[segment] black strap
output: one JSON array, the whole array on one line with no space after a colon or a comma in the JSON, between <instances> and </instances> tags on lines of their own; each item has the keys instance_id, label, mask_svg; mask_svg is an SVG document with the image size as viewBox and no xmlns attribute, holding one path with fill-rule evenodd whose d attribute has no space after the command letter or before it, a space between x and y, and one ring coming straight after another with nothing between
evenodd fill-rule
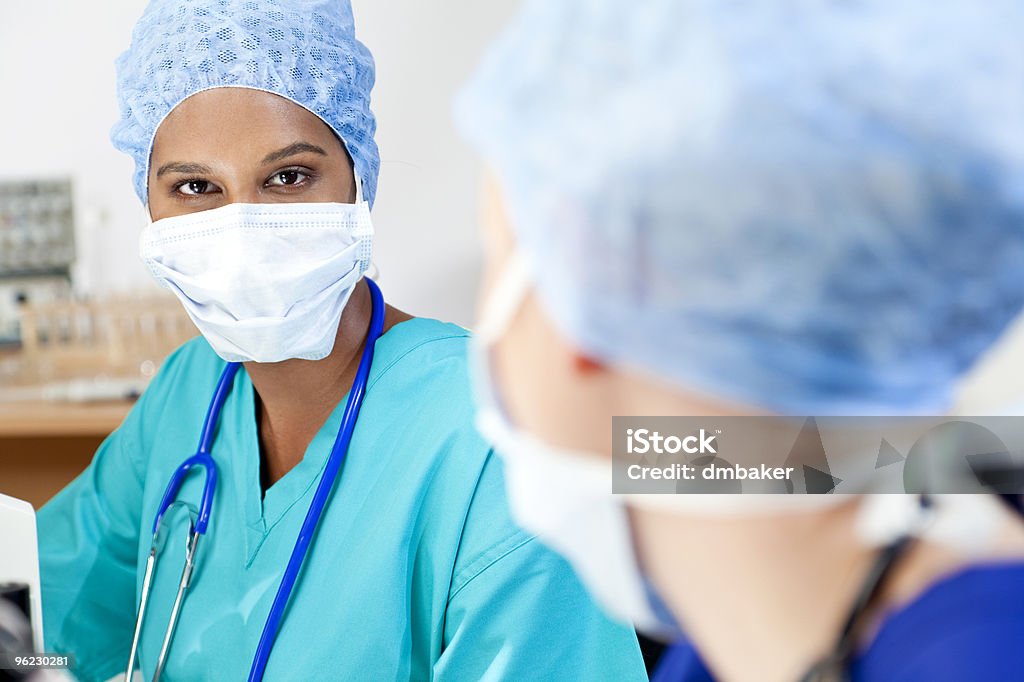
<instances>
[{"instance_id":1,"label":"black strap","mask_svg":"<svg viewBox=\"0 0 1024 682\"><path fill-rule=\"evenodd\" d=\"M857 628L863 616L881 589L895 565L917 538L912 534L904 534L880 550L861 586L852 604L835 646L830 654L815 664L800 678L800 682L841 682L849 679L849 669L856 647ZM919 500L922 508L930 508L931 500L925 495L920 495Z\"/></svg>"}]
</instances>

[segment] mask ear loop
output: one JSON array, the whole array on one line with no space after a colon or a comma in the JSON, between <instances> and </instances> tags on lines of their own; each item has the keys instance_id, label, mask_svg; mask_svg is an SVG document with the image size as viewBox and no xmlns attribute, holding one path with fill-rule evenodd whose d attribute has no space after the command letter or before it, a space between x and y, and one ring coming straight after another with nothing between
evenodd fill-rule
<instances>
[{"instance_id":1,"label":"mask ear loop","mask_svg":"<svg viewBox=\"0 0 1024 682\"><path fill-rule=\"evenodd\" d=\"M494 419L498 430L505 432L505 428L499 428L509 419L503 409L497 385L493 378L490 354L491 348L505 332L521 305L530 286L529 270L525 260L518 250L514 249L506 261L497 277L494 285L484 300L478 323L473 331L473 352L474 373L481 387L478 393L489 398L481 405L479 420L485 422ZM481 430L489 430L487 426L480 426Z\"/></svg>"},{"instance_id":2,"label":"mask ear loop","mask_svg":"<svg viewBox=\"0 0 1024 682\"><path fill-rule=\"evenodd\" d=\"M489 345L497 341L507 330L526 297L531 281L529 264L521 252L516 248L508 258L492 289L485 302L480 321L475 330L476 336L485 345Z\"/></svg>"},{"instance_id":3,"label":"mask ear loop","mask_svg":"<svg viewBox=\"0 0 1024 682\"><path fill-rule=\"evenodd\" d=\"M354 205L358 206L365 203L363 192L363 184L361 176L358 172L354 172L354 179L356 194ZM376 282L380 283L380 271L375 261L371 258L368 270L364 276Z\"/></svg>"},{"instance_id":4,"label":"mask ear loop","mask_svg":"<svg viewBox=\"0 0 1024 682\"><path fill-rule=\"evenodd\" d=\"M363 189L362 182L362 178L358 172L353 172L356 193L355 202L353 202L357 205L364 203Z\"/></svg>"}]
</instances>

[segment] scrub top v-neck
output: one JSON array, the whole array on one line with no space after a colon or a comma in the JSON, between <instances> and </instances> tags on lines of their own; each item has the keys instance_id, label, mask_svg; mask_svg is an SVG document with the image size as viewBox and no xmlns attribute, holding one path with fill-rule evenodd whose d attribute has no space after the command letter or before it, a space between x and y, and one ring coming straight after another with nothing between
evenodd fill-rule
<instances>
[{"instance_id":1,"label":"scrub top v-neck","mask_svg":"<svg viewBox=\"0 0 1024 682\"><path fill-rule=\"evenodd\" d=\"M532 679L643 680L646 676L634 633L606 619L590 600L568 565L510 521L500 463L475 431L466 362L467 332L457 326L418 318L395 326L378 340L366 396L347 457L294 592L265 675L272 680L423 680ZM121 427L105 441L87 470L39 512L39 528L46 649L75 654L81 680L105 680L118 673L127 661L153 513L171 471L195 449L205 409L224 363L198 338L172 356ZM269 606L341 421L343 399L311 442L303 460L262 494L254 390L245 371L239 373L223 410L213 449L220 477L211 523L182 612L165 673L168 680L245 680ZM189 511L178 507L169 513L165 557L156 573L141 645L142 670L149 679L176 589L184 547ZM178 499L198 500L202 476L185 482Z\"/></svg>"},{"instance_id":2,"label":"scrub top v-neck","mask_svg":"<svg viewBox=\"0 0 1024 682\"><path fill-rule=\"evenodd\" d=\"M295 504L317 485L325 467L342 419L348 396L347 392L308 445L301 460L291 469L264 491L261 478L261 458L246 453L260 453L260 448L256 415L257 404L255 390L247 373L242 370L236 378L234 389L239 439L230 443L236 451L229 455L234 461L245 462L240 475L232 480L237 487L236 497L241 503L238 509L238 518L245 519L247 529L246 552L249 562L254 558L266 536Z\"/></svg>"}]
</instances>

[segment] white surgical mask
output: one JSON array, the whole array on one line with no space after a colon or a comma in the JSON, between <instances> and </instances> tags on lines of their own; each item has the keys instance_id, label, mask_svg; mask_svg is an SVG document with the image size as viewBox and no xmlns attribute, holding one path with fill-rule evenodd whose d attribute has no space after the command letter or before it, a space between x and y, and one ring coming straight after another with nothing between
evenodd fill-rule
<instances>
[{"instance_id":1,"label":"white surgical mask","mask_svg":"<svg viewBox=\"0 0 1024 682\"><path fill-rule=\"evenodd\" d=\"M502 408L491 377L489 347L503 334L531 285L527 265L519 253L513 255L493 291L471 345L478 412L477 426L484 438L491 442L503 461L510 508L515 521L568 560L593 597L610 615L655 635L673 635L676 628L639 569L633 547L628 515L618 496L612 496L612 463L597 454L554 448L513 426Z\"/></svg>"},{"instance_id":2,"label":"white surgical mask","mask_svg":"<svg viewBox=\"0 0 1024 682\"><path fill-rule=\"evenodd\" d=\"M230 362L277 362L289 359L320 360L332 351L342 313L358 281L371 263L373 228L367 203L363 199L359 179L355 204L335 203L231 204L215 209L150 222L140 238L140 252L154 277L178 296L191 319L219 356Z\"/></svg>"}]
</instances>

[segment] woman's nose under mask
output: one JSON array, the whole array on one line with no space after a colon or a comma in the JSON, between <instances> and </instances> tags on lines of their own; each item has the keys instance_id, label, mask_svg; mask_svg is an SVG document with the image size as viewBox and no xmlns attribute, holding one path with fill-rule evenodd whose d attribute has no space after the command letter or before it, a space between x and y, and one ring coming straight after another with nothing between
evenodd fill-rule
<instances>
[{"instance_id":1,"label":"woman's nose under mask","mask_svg":"<svg viewBox=\"0 0 1024 682\"><path fill-rule=\"evenodd\" d=\"M140 253L155 278L178 297L191 319L219 356L230 362L277 362L293 358L319 360L331 354L341 317L353 290L370 265L374 228L357 180L357 203L231 204L215 209L150 222L141 235Z\"/></svg>"}]
</instances>

